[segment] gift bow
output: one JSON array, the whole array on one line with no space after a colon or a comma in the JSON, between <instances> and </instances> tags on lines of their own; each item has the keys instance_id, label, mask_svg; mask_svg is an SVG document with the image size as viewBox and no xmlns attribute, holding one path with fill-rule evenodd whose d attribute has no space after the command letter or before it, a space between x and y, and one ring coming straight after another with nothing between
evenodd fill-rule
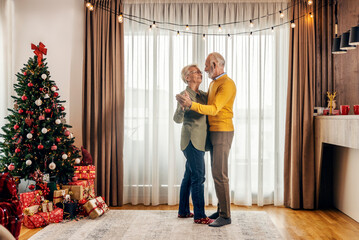
<instances>
[{"instance_id":1,"label":"gift bow","mask_svg":"<svg viewBox=\"0 0 359 240\"><path fill-rule=\"evenodd\" d=\"M34 50L35 55L37 55L38 59L38 65L40 66L42 63L43 55L46 55L47 53L47 49L46 49L44 44L41 42L40 41L39 46L37 46L33 44L31 44L31 49Z\"/></svg>"}]
</instances>

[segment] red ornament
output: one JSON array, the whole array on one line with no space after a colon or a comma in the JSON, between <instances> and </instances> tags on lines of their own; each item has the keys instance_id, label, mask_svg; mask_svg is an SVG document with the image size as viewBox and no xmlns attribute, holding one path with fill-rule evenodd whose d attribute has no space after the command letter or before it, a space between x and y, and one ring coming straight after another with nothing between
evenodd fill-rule
<instances>
[{"instance_id":1,"label":"red ornament","mask_svg":"<svg viewBox=\"0 0 359 240\"><path fill-rule=\"evenodd\" d=\"M43 89L43 88L39 88L39 89L42 93Z\"/></svg>"},{"instance_id":2,"label":"red ornament","mask_svg":"<svg viewBox=\"0 0 359 240\"><path fill-rule=\"evenodd\" d=\"M33 111L28 110L27 109L26 114L31 114L32 116L33 112Z\"/></svg>"},{"instance_id":3,"label":"red ornament","mask_svg":"<svg viewBox=\"0 0 359 240\"><path fill-rule=\"evenodd\" d=\"M35 185L33 184L32 184L28 187L30 190L34 190L35 189Z\"/></svg>"},{"instance_id":4,"label":"red ornament","mask_svg":"<svg viewBox=\"0 0 359 240\"><path fill-rule=\"evenodd\" d=\"M23 74L25 77L27 74L26 70Z\"/></svg>"},{"instance_id":5,"label":"red ornament","mask_svg":"<svg viewBox=\"0 0 359 240\"><path fill-rule=\"evenodd\" d=\"M31 134L35 134L33 133L35 132L33 128L30 132Z\"/></svg>"},{"instance_id":6,"label":"red ornament","mask_svg":"<svg viewBox=\"0 0 359 240\"><path fill-rule=\"evenodd\" d=\"M72 177L72 182L76 182L78 179L78 177Z\"/></svg>"},{"instance_id":7,"label":"red ornament","mask_svg":"<svg viewBox=\"0 0 359 240\"><path fill-rule=\"evenodd\" d=\"M45 108L45 113L51 113L51 109L47 108L46 110Z\"/></svg>"},{"instance_id":8,"label":"red ornament","mask_svg":"<svg viewBox=\"0 0 359 240\"><path fill-rule=\"evenodd\" d=\"M39 146L38 144L38 149L41 150L45 147L41 144Z\"/></svg>"},{"instance_id":9,"label":"red ornament","mask_svg":"<svg viewBox=\"0 0 359 240\"><path fill-rule=\"evenodd\" d=\"M54 92L54 97L58 97L58 93L56 92Z\"/></svg>"},{"instance_id":10,"label":"red ornament","mask_svg":"<svg viewBox=\"0 0 359 240\"><path fill-rule=\"evenodd\" d=\"M23 109L19 109L18 112L20 114L21 114L25 111Z\"/></svg>"},{"instance_id":11,"label":"red ornament","mask_svg":"<svg viewBox=\"0 0 359 240\"><path fill-rule=\"evenodd\" d=\"M63 107L62 105L60 108L61 111L64 111L65 109L64 105Z\"/></svg>"},{"instance_id":12,"label":"red ornament","mask_svg":"<svg viewBox=\"0 0 359 240\"><path fill-rule=\"evenodd\" d=\"M24 101L27 100L27 96L23 95L21 99Z\"/></svg>"},{"instance_id":13,"label":"red ornament","mask_svg":"<svg viewBox=\"0 0 359 240\"><path fill-rule=\"evenodd\" d=\"M55 151L56 149L57 151L57 146L54 144L55 145L51 146L51 150Z\"/></svg>"},{"instance_id":14,"label":"red ornament","mask_svg":"<svg viewBox=\"0 0 359 240\"><path fill-rule=\"evenodd\" d=\"M40 115L38 119L41 120L45 120L45 116L44 115Z\"/></svg>"},{"instance_id":15,"label":"red ornament","mask_svg":"<svg viewBox=\"0 0 359 240\"><path fill-rule=\"evenodd\" d=\"M28 85L28 87L33 87L33 83L30 82L26 85Z\"/></svg>"},{"instance_id":16,"label":"red ornament","mask_svg":"<svg viewBox=\"0 0 359 240\"><path fill-rule=\"evenodd\" d=\"M20 153L21 151L21 149L20 148L16 148L15 151L15 153Z\"/></svg>"},{"instance_id":17,"label":"red ornament","mask_svg":"<svg viewBox=\"0 0 359 240\"><path fill-rule=\"evenodd\" d=\"M65 136L69 136L70 135L70 131L66 130L64 133Z\"/></svg>"},{"instance_id":18,"label":"red ornament","mask_svg":"<svg viewBox=\"0 0 359 240\"><path fill-rule=\"evenodd\" d=\"M16 130L19 129L19 125L15 124L17 125L14 125L14 129Z\"/></svg>"},{"instance_id":19,"label":"red ornament","mask_svg":"<svg viewBox=\"0 0 359 240\"><path fill-rule=\"evenodd\" d=\"M61 140L58 136L56 139L57 144L58 142L59 144Z\"/></svg>"},{"instance_id":20,"label":"red ornament","mask_svg":"<svg viewBox=\"0 0 359 240\"><path fill-rule=\"evenodd\" d=\"M12 162L8 167L9 172L10 171L13 171L15 168L15 166Z\"/></svg>"}]
</instances>

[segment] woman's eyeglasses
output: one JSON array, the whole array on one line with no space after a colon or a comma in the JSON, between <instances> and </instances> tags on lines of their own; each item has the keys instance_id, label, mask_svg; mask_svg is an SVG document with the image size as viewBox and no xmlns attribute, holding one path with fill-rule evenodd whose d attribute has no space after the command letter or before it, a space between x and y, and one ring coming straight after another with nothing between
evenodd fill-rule
<instances>
[{"instance_id":1,"label":"woman's eyeglasses","mask_svg":"<svg viewBox=\"0 0 359 240\"><path fill-rule=\"evenodd\" d=\"M195 73L200 74L202 74L202 71L198 70L196 71L192 71L188 73L188 75L195 74Z\"/></svg>"}]
</instances>

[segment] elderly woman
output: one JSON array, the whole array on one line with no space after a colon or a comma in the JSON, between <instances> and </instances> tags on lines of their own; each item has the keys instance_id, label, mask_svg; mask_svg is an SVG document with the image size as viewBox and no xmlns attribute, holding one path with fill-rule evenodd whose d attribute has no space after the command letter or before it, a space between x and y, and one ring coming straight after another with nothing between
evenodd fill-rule
<instances>
[{"instance_id":1,"label":"elderly woman","mask_svg":"<svg viewBox=\"0 0 359 240\"><path fill-rule=\"evenodd\" d=\"M207 127L206 116L192 111L187 108L182 108L179 103L173 118L176 123L181 123L183 122L181 134L181 148L187 160L183 179L181 184L178 217L185 218L194 217L194 222L201 224L209 224L214 221L206 217L204 206L204 194L205 166L204 159L207 131ZM187 85L186 90L180 94L188 95L192 101L202 104L207 104L207 94L198 88L202 81L202 74L197 65L193 64L185 67L181 70L182 79ZM190 212L189 199L190 192L191 190L194 213L194 215Z\"/></svg>"}]
</instances>

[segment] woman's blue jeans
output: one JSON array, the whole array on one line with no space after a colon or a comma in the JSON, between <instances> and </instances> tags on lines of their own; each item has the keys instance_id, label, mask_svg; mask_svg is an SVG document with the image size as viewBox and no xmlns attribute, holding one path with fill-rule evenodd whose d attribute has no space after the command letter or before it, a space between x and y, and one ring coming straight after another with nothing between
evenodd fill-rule
<instances>
[{"instance_id":1,"label":"woman's blue jeans","mask_svg":"<svg viewBox=\"0 0 359 240\"><path fill-rule=\"evenodd\" d=\"M184 176L181 184L180 193L180 198L179 209L178 213L181 215L186 215L190 213L189 200L190 191L192 195L192 200L194 212L194 219L198 219L207 217L205 213L204 204L205 206L204 197L205 168L204 157L205 152L198 150L193 146L191 140L183 152L187 160L186 165Z\"/></svg>"}]
</instances>

